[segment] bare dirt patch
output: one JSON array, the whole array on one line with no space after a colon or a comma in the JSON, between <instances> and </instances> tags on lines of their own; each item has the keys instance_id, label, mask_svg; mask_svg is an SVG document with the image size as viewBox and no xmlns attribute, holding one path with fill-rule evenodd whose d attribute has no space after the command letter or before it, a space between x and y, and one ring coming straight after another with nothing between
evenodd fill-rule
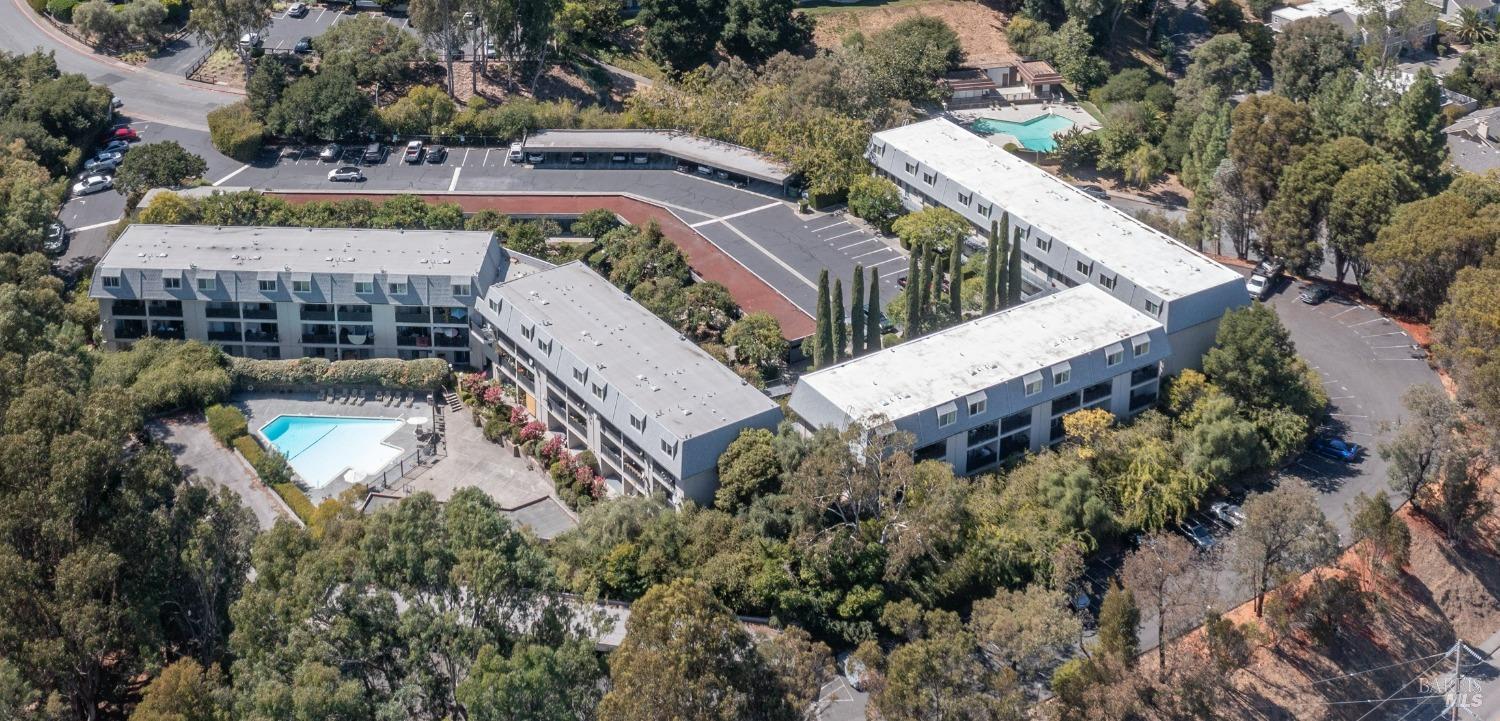
<instances>
[{"instance_id":1,"label":"bare dirt patch","mask_svg":"<svg viewBox=\"0 0 1500 721\"><path fill-rule=\"evenodd\" d=\"M567 100L582 106L602 106L609 109L617 109L634 90L634 84L627 78L612 74L600 67L581 62L571 62L549 66L532 87L530 77L507 79L503 63L492 62L476 77L474 64L465 62L454 64L455 94L459 102L466 103L473 97L481 97L492 103L498 103L510 98L524 98L540 100Z\"/></svg>"},{"instance_id":2,"label":"bare dirt patch","mask_svg":"<svg viewBox=\"0 0 1500 721\"><path fill-rule=\"evenodd\" d=\"M974 67L989 67L1016 60L1002 30L1008 22L1008 16L986 3L972 0L928 0L920 2L894 2L881 5L833 9L813 14L815 21L814 42L819 48L834 49L841 46L843 38L854 30L869 36L906 19L918 16L936 17L944 21L957 32L965 53L964 65Z\"/></svg>"},{"instance_id":3,"label":"bare dirt patch","mask_svg":"<svg viewBox=\"0 0 1500 721\"><path fill-rule=\"evenodd\" d=\"M244 64L235 52L225 50L217 50L189 77L190 80L227 87L244 88L245 84Z\"/></svg>"}]
</instances>

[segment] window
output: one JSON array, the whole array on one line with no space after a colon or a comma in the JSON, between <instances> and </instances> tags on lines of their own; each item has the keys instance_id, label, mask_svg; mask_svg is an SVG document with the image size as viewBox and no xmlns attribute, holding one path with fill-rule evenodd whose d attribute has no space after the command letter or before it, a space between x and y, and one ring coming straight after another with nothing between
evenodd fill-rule
<instances>
[{"instance_id":1,"label":"window","mask_svg":"<svg viewBox=\"0 0 1500 721\"><path fill-rule=\"evenodd\" d=\"M954 424L957 419L957 407L952 402L938 408L938 424L939 428L945 428Z\"/></svg>"},{"instance_id":2,"label":"window","mask_svg":"<svg viewBox=\"0 0 1500 721\"><path fill-rule=\"evenodd\" d=\"M1111 290L1115 289L1117 281L1117 276L1112 276L1101 274L1099 277L1099 281L1101 286L1106 289Z\"/></svg>"},{"instance_id":3,"label":"window","mask_svg":"<svg viewBox=\"0 0 1500 721\"><path fill-rule=\"evenodd\" d=\"M120 287L120 276L116 276L106 275L102 277L102 285L106 288L116 288Z\"/></svg>"},{"instance_id":4,"label":"window","mask_svg":"<svg viewBox=\"0 0 1500 721\"><path fill-rule=\"evenodd\" d=\"M872 154L882 156L885 154L885 145L878 145L874 143L870 144L869 152Z\"/></svg>"},{"instance_id":5,"label":"window","mask_svg":"<svg viewBox=\"0 0 1500 721\"><path fill-rule=\"evenodd\" d=\"M990 217L992 210L992 206L984 205L978 205L978 212L980 216L986 217Z\"/></svg>"},{"instance_id":6,"label":"window","mask_svg":"<svg viewBox=\"0 0 1500 721\"><path fill-rule=\"evenodd\" d=\"M1024 378L1024 395L1028 397L1035 395L1041 392L1043 383L1043 379L1041 373L1033 373Z\"/></svg>"},{"instance_id":7,"label":"window","mask_svg":"<svg viewBox=\"0 0 1500 721\"><path fill-rule=\"evenodd\" d=\"M408 291L408 287L407 283L401 282L393 282L388 284L388 293L391 295L405 295Z\"/></svg>"},{"instance_id":8,"label":"window","mask_svg":"<svg viewBox=\"0 0 1500 721\"><path fill-rule=\"evenodd\" d=\"M581 383L586 381L587 371L585 368L573 368L573 376L576 381Z\"/></svg>"},{"instance_id":9,"label":"window","mask_svg":"<svg viewBox=\"0 0 1500 721\"><path fill-rule=\"evenodd\" d=\"M536 347L545 354L550 354L551 346L551 341L540 339L536 339Z\"/></svg>"},{"instance_id":10,"label":"window","mask_svg":"<svg viewBox=\"0 0 1500 721\"><path fill-rule=\"evenodd\" d=\"M181 288L181 278L176 276L167 276L163 278L163 288L169 290L176 290Z\"/></svg>"},{"instance_id":11,"label":"window","mask_svg":"<svg viewBox=\"0 0 1500 721\"><path fill-rule=\"evenodd\" d=\"M277 289L277 281L273 279L274 280L258 280L258 287L261 292L275 292Z\"/></svg>"},{"instance_id":12,"label":"window","mask_svg":"<svg viewBox=\"0 0 1500 721\"><path fill-rule=\"evenodd\" d=\"M374 292L374 285L373 281L354 281L354 290L356 294L370 294Z\"/></svg>"},{"instance_id":13,"label":"window","mask_svg":"<svg viewBox=\"0 0 1500 721\"><path fill-rule=\"evenodd\" d=\"M1147 299L1144 303L1145 312L1154 316L1159 316L1161 309L1161 304Z\"/></svg>"},{"instance_id":14,"label":"window","mask_svg":"<svg viewBox=\"0 0 1500 721\"><path fill-rule=\"evenodd\" d=\"M987 407L987 397L982 393L971 394L967 399L967 410L970 417L977 416L984 413Z\"/></svg>"},{"instance_id":15,"label":"window","mask_svg":"<svg viewBox=\"0 0 1500 721\"><path fill-rule=\"evenodd\" d=\"M631 415L629 420L632 427L638 431L644 432L646 424L646 420L645 416L638 417L634 415Z\"/></svg>"},{"instance_id":16,"label":"window","mask_svg":"<svg viewBox=\"0 0 1500 721\"><path fill-rule=\"evenodd\" d=\"M1086 277L1091 274L1091 264L1080 260L1075 262L1075 265L1078 272Z\"/></svg>"},{"instance_id":17,"label":"window","mask_svg":"<svg viewBox=\"0 0 1500 721\"><path fill-rule=\"evenodd\" d=\"M1054 385L1060 386L1069 382L1071 377L1071 368L1069 363L1063 363L1053 368L1053 375Z\"/></svg>"},{"instance_id":18,"label":"window","mask_svg":"<svg viewBox=\"0 0 1500 721\"><path fill-rule=\"evenodd\" d=\"M930 186L934 185L936 176L932 173L923 173L923 182Z\"/></svg>"},{"instance_id":19,"label":"window","mask_svg":"<svg viewBox=\"0 0 1500 721\"><path fill-rule=\"evenodd\" d=\"M521 333L523 337L529 340L534 338L535 328L534 326L531 327L523 326L521 328Z\"/></svg>"},{"instance_id":20,"label":"window","mask_svg":"<svg viewBox=\"0 0 1500 721\"><path fill-rule=\"evenodd\" d=\"M671 443L664 439L663 438L660 442L662 451L668 455L668 456L675 457L676 451L676 443Z\"/></svg>"},{"instance_id":21,"label":"window","mask_svg":"<svg viewBox=\"0 0 1500 721\"><path fill-rule=\"evenodd\" d=\"M957 194L959 203L965 206L969 206L972 200L972 195L970 194L967 195L961 192Z\"/></svg>"},{"instance_id":22,"label":"window","mask_svg":"<svg viewBox=\"0 0 1500 721\"><path fill-rule=\"evenodd\" d=\"M488 300L488 305L491 310L497 312L500 310L500 304L498 300L492 298Z\"/></svg>"},{"instance_id":23,"label":"window","mask_svg":"<svg viewBox=\"0 0 1500 721\"><path fill-rule=\"evenodd\" d=\"M217 288L216 278L210 277L202 277L197 279L197 288L201 291L213 291Z\"/></svg>"},{"instance_id":24,"label":"window","mask_svg":"<svg viewBox=\"0 0 1500 721\"><path fill-rule=\"evenodd\" d=\"M1051 239L1038 236L1035 241L1036 247L1044 252L1050 252Z\"/></svg>"},{"instance_id":25,"label":"window","mask_svg":"<svg viewBox=\"0 0 1500 721\"><path fill-rule=\"evenodd\" d=\"M605 399L607 391L607 385L599 385L595 384L591 386L591 388L594 395L601 400Z\"/></svg>"},{"instance_id":26,"label":"window","mask_svg":"<svg viewBox=\"0 0 1500 721\"><path fill-rule=\"evenodd\" d=\"M1106 349L1106 361L1108 367L1113 367L1119 365L1123 360L1123 347L1117 344Z\"/></svg>"},{"instance_id":27,"label":"window","mask_svg":"<svg viewBox=\"0 0 1500 721\"><path fill-rule=\"evenodd\" d=\"M468 296L471 292L471 286L466 283L461 284L456 282L452 287L452 294L455 296Z\"/></svg>"},{"instance_id":28,"label":"window","mask_svg":"<svg viewBox=\"0 0 1500 721\"><path fill-rule=\"evenodd\" d=\"M907 162L909 163L905 163L905 170L907 174L915 175L917 171L917 166L913 163Z\"/></svg>"},{"instance_id":29,"label":"window","mask_svg":"<svg viewBox=\"0 0 1500 721\"><path fill-rule=\"evenodd\" d=\"M1150 342L1148 338L1142 338L1134 341L1133 344L1133 352L1135 357L1139 357L1147 354L1150 350Z\"/></svg>"},{"instance_id":30,"label":"window","mask_svg":"<svg viewBox=\"0 0 1500 721\"><path fill-rule=\"evenodd\" d=\"M311 280L292 280L292 288L294 292L301 293L307 293L311 292Z\"/></svg>"}]
</instances>

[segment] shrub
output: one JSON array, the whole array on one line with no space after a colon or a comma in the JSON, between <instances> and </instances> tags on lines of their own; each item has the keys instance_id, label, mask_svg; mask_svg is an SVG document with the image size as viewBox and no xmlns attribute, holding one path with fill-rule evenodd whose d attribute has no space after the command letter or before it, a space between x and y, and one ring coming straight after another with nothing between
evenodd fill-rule
<instances>
[{"instance_id":1,"label":"shrub","mask_svg":"<svg viewBox=\"0 0 1500 721\"><path fill-rule=\"evenodd\" d=\"M247 434L248 430L247 421L243 413L234 407L215 404L206 409L206 418L211 433L221 444L228 446L236 439Z\"/></svg>"},{"instance_id":2,"label":"shrub","mask_svg":"<svg viewBox=\"0 0 1500 721\"><path fill-rule=\"evenodd\" d=\"M217 347L195 341L184 342L147 338L137 342L129 351L103 354L94 374L94 385L99 386L114 385L127 389L142 411L149 414L185 408L198 409L216 403L227 395L231 388L230 375L224 367L226 357Z\"/></svg>"},{"instance_id":3,"label":"shrub","mask_svg":"<svg viewBox=\"0 0 1500 721\"><path fill-rule=\"evenodd\" d=\"M259 445L254 438L248 435L242 435L232 440L232 446L240 452L251 465L252 467L256 467L263 462L263 458L264 454Z\"/></svg>"},{"instance_id":4,"label":"shrub","mask_svg":"<svg viewBox=\"0 0 1500 721\"><path fill-rule=\"evenodd\" d=\"M308 497L291 479L291 470L285 459L280 453L264 451L252 436L242 435L233 441L233 446L246 458L261 480L281 497L295 514L305 523L310 523L315 512L315 508Z\"/></svg>"},{"instance_id":5,"label":"shrub","mask_svg":"<svg viewBox=\"0 0 1500 721\"><path fill-rule=\"evenodd\" d=\"M265 133L265 126L253 113L244 101L213 110L207 116L212 142L215 148L226 155L242 162L249 162L257 156L261 148Z\"/></svg>"},{"instance_id":6,"label":"shrub","mask_svg":"<svg viewBox=\"0 0 1500 721\"><path fill-rule=\"evenodd\" d=\"M33 11L39 14L43 12L47 9L47 0L28 0L29 5Z\"/></svg>"},{"instance_id":7,"label":"shrub","mask_svg":"<svg viewBox=\"0 0 1500 721\"><path fill-rule=\"evenodd\" d=\"M277 386L320 386L333 385L376 386L409 390L435 390L450 381L451 370L447 362L437 358L408 360L382 359L335 361L318 358L304 358L284 360L260 360L236 357L231 359L229 372L235 384L241 388L257 384Z\"/></svg>"},{"instance_id":8,"label":"shrub","mask_svg":"<svg viewBox=\"0 0 1500 721\"><path fill-rule=\"evenodd\" d=\"M73 11L74 7L78 4L78 0L45 0L45 10L61 22L68 23L72 23ZM33 2L40 2L40 0L33 0Z\"/></svg>"}]
</instances>

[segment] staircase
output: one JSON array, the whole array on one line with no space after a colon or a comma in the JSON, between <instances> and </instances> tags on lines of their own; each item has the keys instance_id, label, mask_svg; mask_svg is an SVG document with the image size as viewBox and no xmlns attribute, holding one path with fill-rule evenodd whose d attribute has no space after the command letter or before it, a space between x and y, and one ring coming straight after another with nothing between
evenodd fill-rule
<instances>
[{"instance_id":1,"label":"staircase","mask_svg":"<svg viewBox=\"0 0 1500 721\"><path fill-rule=\"evenodd\" d=\"M458 396L452 392L453 391L444 390L444 399L450 412L457 413L463 410L462 404Z\"/></svg>"}]
</instances>

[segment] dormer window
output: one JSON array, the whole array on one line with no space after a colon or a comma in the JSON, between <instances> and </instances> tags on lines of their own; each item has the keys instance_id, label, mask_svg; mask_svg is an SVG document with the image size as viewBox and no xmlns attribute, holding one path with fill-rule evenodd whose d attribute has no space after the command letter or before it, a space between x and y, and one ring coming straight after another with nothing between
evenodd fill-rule
<instances>
[{"instance_id":1,"label":"dormer window","mask_svg":"<svg viewBox=\"0 0 1500 721\"><path fill-rule=\"evenodd\" d=\"M1150 353L1150 340L1146 336L1132 340L1133 350L1134 357L1140 357Z\"/></svg>"},{"instance_id":2,"label":"dormer window","mask_svg":"<svg viewBox=\"0 0 1500 721\"><path fill-rule=\"evenodd\" d=\"M177 290L181 288L181 277L177 276L163 276L163 288L167 290Z\"/></svg>"},{"instance_id":3,"label":"dormer window","mask_svg":"<svg viewBox=\"0 0 1500 721\"><path fill-rule=\"evenodd\" d=\"M1059 386L1067 384L1071 378L1071 367L1069 363L1063 363L1053 367L1052 371L1053 375L1054 385Z\"/></svg>"},{"instance_id":4,"label":"dormer window","mask_svg":"<svg viewBox=\"0 0 1500 721\"><path fill-rule=\"evenodd\" d=\"M1036 395L1041 392L1043 385L1043 378L1041 373L1032 373L1024 378L1024 395L1028 397Z\"/></svg>"},{"instance_id":5,"label":"dormer window","mask_svg":"<svg viewBox=\"0 0 1500 721\"><path fill-rule=\"evenodd\" d=\"M199 277L197 280L197 289L200 291L213 291L217 289L217 282L215 277Z\"/></svg>"}]
</instances>

